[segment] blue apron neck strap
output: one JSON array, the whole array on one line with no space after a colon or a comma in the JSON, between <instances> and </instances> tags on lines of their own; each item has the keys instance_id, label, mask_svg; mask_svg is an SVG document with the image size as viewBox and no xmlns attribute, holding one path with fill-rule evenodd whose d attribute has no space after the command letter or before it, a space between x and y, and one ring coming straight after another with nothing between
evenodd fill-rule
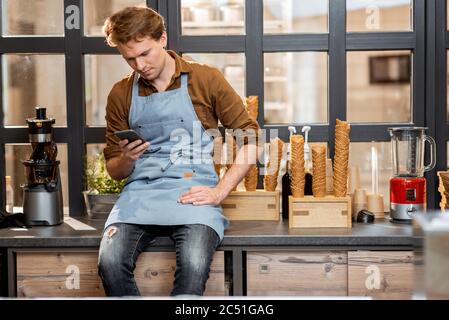
<instances>
[{"instance_id":1,"label":"blue apron neck strap","mask_svg":"<svg viewBox=\"0 0 449 320\"><path fill-rule=\"evenodd\" d=\"M133 82L132 97L138 97L139 87L138 85L139 75L136 71L134 77ZM188 75L187 73L183 73L182 75L181 73L181 88L182 88L186 89L188 86Z\"/></svg>"},{"instance_id":2,"label":"blue apron neck strap","mask_svg":"<svg viewBox=\"0 0 449 320\"><path fill-rule=\"evenodd\" d=\"M181 88L187 88L188 84L188 74L186 73L182 73L181 76Z\"/></svg>"},{"instance_id":3,"label":"blue apron neck strap","mask_svg":"<svg viewBox=\"0 0 449 320\"><path fill-rule=\"evenodd\" d=\"M133 81L132 94L132 98L137 98L138 96L138 91L139 93L138 87L139 89L138 84L139 75L136 71L134 77Z\"/></svg>"}]
</instances>

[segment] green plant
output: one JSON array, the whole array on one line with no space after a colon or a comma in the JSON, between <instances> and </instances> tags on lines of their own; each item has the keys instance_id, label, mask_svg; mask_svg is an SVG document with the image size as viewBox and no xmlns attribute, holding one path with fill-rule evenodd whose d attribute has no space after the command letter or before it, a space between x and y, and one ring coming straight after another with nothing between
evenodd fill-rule
<instances>
[{"instance_id":1,"label":"green plant","mask_svg":"<svg viewBox=\"0 0 449 320\"><path fill-rule=\"evenodd\" d=\"M85 175L87 187L89 193L101 194L112 193L120 193L124 186L126 179L118 181L111 178L108 173L106 169L106 162L103 153L101 153L94 156L86 157Z\"/></svg>"}]
</instances>

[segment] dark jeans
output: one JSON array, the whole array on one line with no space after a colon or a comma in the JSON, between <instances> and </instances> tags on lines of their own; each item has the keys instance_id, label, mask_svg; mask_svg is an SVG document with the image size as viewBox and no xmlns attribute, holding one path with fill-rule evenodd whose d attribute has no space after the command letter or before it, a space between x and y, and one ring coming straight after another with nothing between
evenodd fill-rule
<instances>
[{"instance_id":1,"label":"dark jeans","mask_svg":"<svg viewBox=\"0 0 449 320\"><path fill-rule=\"evenodd\" d=\"M99 253L98 272L102 280L105 291L108 296L139 296L140 292L136 284L133 274L138 256L149 244L154 243L157 236L169 236L174 240L176 252L176 267L174 284L171 295L203 295L209 275L212 258L219 243L220 239L215 231L208 226L199 224L175 226L140 225L119 223L108 227L103 234Z\"/></svg>"}]
</instances>

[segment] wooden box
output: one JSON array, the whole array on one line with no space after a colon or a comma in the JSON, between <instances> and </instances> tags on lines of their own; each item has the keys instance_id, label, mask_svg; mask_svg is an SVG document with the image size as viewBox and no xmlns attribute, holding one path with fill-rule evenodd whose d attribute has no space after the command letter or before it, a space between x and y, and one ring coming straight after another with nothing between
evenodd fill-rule
<instances>
[{"instance_id":1,"label":"wooden box","mask_svg":"<svg viewBox=\"0 0 449 320\"><path fill-rule=\"evenodd\" d=\"M351 201L349 196L344 197L326 196L321 198L317 198L312 196L306 196L302 198L294 198L290 195L289 200L289 228L352 228Z\"/></svg>"},{"instance_id":2,"label":"wooden box","mask_svg":"<svg viewBox=\"0 0 449 320\"><path fill-rule=\"evenodd\" d=\"M239 191L233 191L222 203L224 214L229 220L270 220L279 221L280 217L280 196L278 191L270 192L262 190L258 190L253 192Z\"/></svg>"}]
</instances>

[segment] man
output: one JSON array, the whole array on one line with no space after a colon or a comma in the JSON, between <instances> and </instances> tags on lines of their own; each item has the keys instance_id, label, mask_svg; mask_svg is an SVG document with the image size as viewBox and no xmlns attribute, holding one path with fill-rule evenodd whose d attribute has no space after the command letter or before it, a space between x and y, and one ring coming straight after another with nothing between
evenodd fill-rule
<instances>
[{"instance_id":1,"label":"man","mask_svg":"<svg viewBox=\"0 0 449 320\"><path fill-rule=\"evenodd\" d=\"M106 118L107 122L107 145L104 151L109 174L115 179L127 179L126 184L105 225L99 253L99 271L107 296L127 296L140 295L133 273L138 256L157 236L168 235L174 240L176 253L176 271L172 295L202 295L208 278L212 258L228 224L220 204L244 177L253 163L257 161L257 146L246 139L243 147L238 151L235 163L219 182L215 172L209 147L214 138L207 132L217 127L218 120L226 127L256 133L259 129L258 124L247 115L241 100L217 69L208 66L186 61L171 51L166 51L167 39L163 18L150 8L138 7L128 7L109 17L105 23L104 30L108 44L116 48L134 71L130 76L115 84L108 97ZM119 141L113 132L133 128L146 142L139 140L130 143L126 140Z\"/></svg>"}]
</instances>

